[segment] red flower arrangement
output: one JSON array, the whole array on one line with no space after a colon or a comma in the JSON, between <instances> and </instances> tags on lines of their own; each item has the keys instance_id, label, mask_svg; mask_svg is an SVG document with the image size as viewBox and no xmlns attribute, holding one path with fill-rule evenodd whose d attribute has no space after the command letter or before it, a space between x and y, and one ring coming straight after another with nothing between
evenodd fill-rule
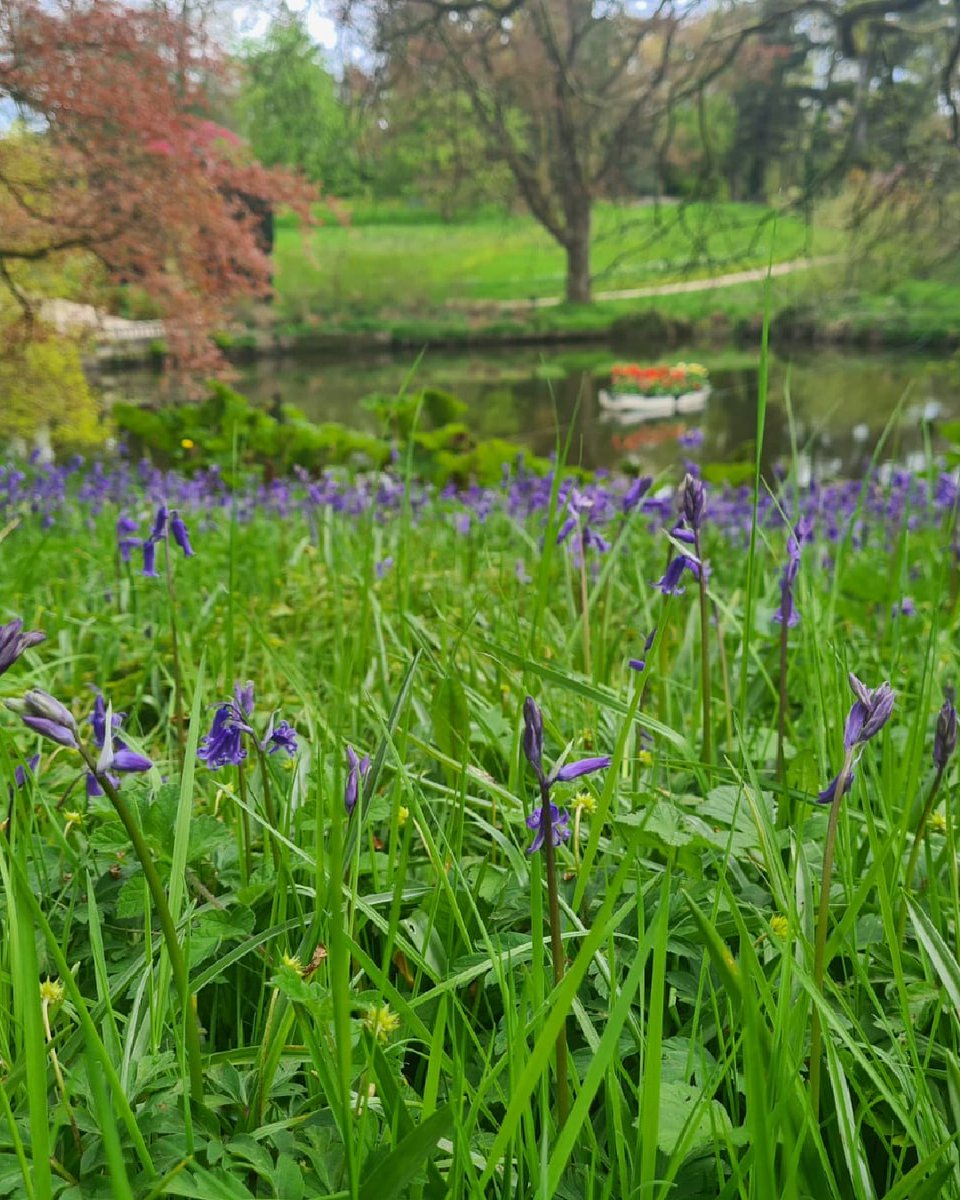
<instances>
[{"instance_id":1,"label":"red flower arrangement","mask_svg":"<svg viewBox=\"0 0 960 1200\"><path fill-rule=\"evenodd\" d=\"M706 386L708 371L701 365L696 363L643 367L635 363L617 363L611 370L613 394L617 395L630 394L674 396L701 390Z\"/></svg>"}]
</instances>

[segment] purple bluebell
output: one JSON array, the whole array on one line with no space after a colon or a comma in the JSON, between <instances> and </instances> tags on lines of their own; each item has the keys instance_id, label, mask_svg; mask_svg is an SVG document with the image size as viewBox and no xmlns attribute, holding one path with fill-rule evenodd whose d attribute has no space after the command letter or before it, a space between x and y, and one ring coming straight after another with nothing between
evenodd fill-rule
<instances>
[{"instance_id":1,"label":"purple bluebell","mask_svg":"<svg viewBox=\"0 0 960 1200\"><path fill-rule=\"evenodd\" d=\"M40 735L61 745L74 749L78 748L76 723L70 711L51 695L40 689L31 689L19 700L9 700L5 702L7 707L18 714L25 725Z\"/></svg>"},{"instance_id":2,"label":"purple bluebell","mask_svg":"<svg viewBox=\"0 0 960 1200\"><path fill-rule=\"evenodd\" d=\"M143 575L154 578L158 577L155 564L156 544L152 539L148 538L142 545L143 561Z\"/></svg>"},{"instance_id":3,"label":"purple bluebell","mask_svg":"<svg viewBox=\"0 0 960 1200\"><path fill-rule=\"evenodd\" d=\"M885 681L874 689L867 688L852 671L848 676L849 684L856 698L847 716L844 732L844 747L846 754L844 766L825 789L819 793L818 802L822 804L832 803L836 798L836 791L840 776L846 773L847 780L843 790L845 795L851 786L853 775L854 753L878 733L890 718L895 703L895 695L889 683Z\"/></svg>"},{"instance_id":4,"label":"purple bluebell","mask_svg":"<svg viewBox=\"0 0 960 1200\"><path fill-rule=\"evenodd\" d=\"M560 810L552 801L549 805L549 819L546 824L549 829L554 847L559 845L570 837L569 820L569 814L566 809ZM529 829L536 831L533 842L527 849L527 854L532 855L542 848L544 844L546 832L542 818L542 807L537 807L524 822Z\"/></svg>"},{"instance_id":5,"label":"purple bluebell","mask_svg":"<svg viewBox=\"0 0 960 1200\"><path fill-rule=\"evenodd\" d=\"M637 507L652 485L652 476L639 476L632 480L621 502L621 509L624 514L629 514Z\"/></svg>"},{"instance_id":6,"label":"purple bluebell","mask_svg":"<svg viewBox=\"0 0 960 1200\"><path fill-rule=\"evenodd\" d=\"M679 506L683 517L690 530L695 534L699 533L704 512L706 495L703 482L687 472L680 488Z\"/></svg>"},{"instance_id":7,"label":"purple bluebell","mask_svg":"<svg viewBox=\"0 0 960 1200\"><path fill-rule=\"evenodd\" d=\"M657 626L656 625L644 641L644 653L648 652L651 648L655 639L657 631ZM629 659L629 665L631 669L641 672L645 669L646 661L645 659Z\"/></svg>"},{"instance_id":8,"label":"purple bluebell","mask_svg":"<svg viewBox=\"0 0 960 1200\"><path fill-rule=\"evenodd\" d=\"M953 689L944 689L945 698L938 714L934 738L933 761L939 770L943 771L956 749L958 740L958 716L954 701Z\"/></svg>"},{"instance_id":9,"label":"purple bluebell","mask_svg":"<svg viewBox=\"0 0 960 1200\"><path fill-rule=\"evenodd\" d=\"M291 757L295 756L298 748L295 730L284 720L275 725L272 716L268 730L260 746L260 750L270 755L282 751Z\"/></svg>"},{"instance_id":10,"label":"purple bluebell","mask_svg":"<svg viewBox=\"0 0 960 1200\"><path fill-rule=\"evenodd\" d=\"M916 615L917 611L915 601L910 597L906 596L900 602L893 605L891 611L891 615L895 618L900 616L907 617L912 617Z\"/></svg>"},{"instance_id":11,"label":"purple bluebell","mask_svg":"<svg viewBox=\"0 0 960 1200\"><path fill-rule=\"evenodd\" d=\"M89 720L94 734L94 742L100 751L96 773L88 772L85 788L89 797L103 795L98 776L107 778L115 788L120 786L119 774L127 773L142 773L151 770L154 765L149 758L129 748L123 740L114 735L121 728L125 713L113 714L112 706L105 702L102 694L98 692Z\"/></svg>"},{"instance_id":12,"label":"purple bluebell","mask_svg":"<svg viewBox=\"0 0 960 1200\"><path fill-rule=\"evenodd\" d=\"M190 557L194 555L186 525L182 518L177 510L172 510L170 517L170 533L173 539L183 552L186 557Z\"/></svg>"},{"instance_id":13,"label":"purple bluebell","mask_svg":"<svg viewBox=\"0 0 960 1200\"><path fill-rule=\"evenodd\" d=\"M549 802L550 790L556 782L568 782L609 766L612 760L608 755L587 758L557 767L549 774L545 774L543 768L543 720L541 711L532 697L527 696L523 707L524 725L522 744L524 755L533 767L537 777L541 795L541 806L535 812L537 824L533 824L533 816L527 819L527 826L532 829L538 827L539 831L528 853L533 853L544 845L546 829L538 826L558 820L564 829L569 816L564 812L561 817L555 805ZM557 830L553 830L553 844L558 845ZM545 810L548 820L544 824L543 819Z\"/></svg>"},{"instance_id":14,"label":"purple bluebell","mask_svg":"<svg viewBox=\"0 0 960 1200\"><path fill-rule=\"evenodd\" d=\"M217 708L209 733L202 738L196 756L204 761L209 769L216 770L228 765L236 766L243 762L248 755L244 743L244 737L255 733L246 720L247 715L235 701L231 701Z\"/></svg>"},{"instance_id":15,"label":"purple bluebell","mask_svg":"<svg viewBox=\"0 0 960 1200\"><path fill-rule=\"evenodd\" d=\"M21 764L16 767L14 773L14 784L17 789L21 789L25 786L28 776L34 775L40 760L40 755L36 754L29 759L25 764Z\"/></svg>"},{"instance_id":16,"label":"purple bluebell","mask_svg":"<svg viewBox=\"0 0 960 1200\"><path fill-rule=\"evenodd\" d=\"M849 750L864 744L877 734L883 726L888 721L894 706L895 694L886 680L875 689L869 689L851 672L848 676L850 686L856 697L856 701L851 708L845 725L844 740L845 749Z\"/></svg>"},{"instance_id":17,"label":"purple bluebell","mask_svg":"<svg viewBox=\"0 0 960 1200\"><path fill-rule=\"evenodd\" d=\"M702 428L694 428L679 435L676 440L678 445L684 449L689 450L699 449L703 445L704 435Z\"/></svg>"},{"instance_id":18,"label":"purple bluebell","mask_svg":"<svg viewBox=\"0 0 960 1200\"><path fill-rule=\"evenodd\" d=\"M357 803L360 793L360 786L370 769L370 759L368 754L361 759L352 746L348 744L346 750L348 765L347 779L344 794L344 806L348 817L352 815Z\"/></svg>"},{"instance_id":19,"label":"purple bluebell","mask_svg":"<svg viewBox=\"0 0 960 1200\"><path fill-rule=\"evenodd\" d=\"M44 641L46 636L43 632L37 631L23 632L23 621L17 618L5 625L0 625L0 675L4 674L22 655L26 650Z\"/></svg>"},{"instance_id":20,"label":"purple bluebell","mask_svg":"<svg viewBox=\"0 0 960 1200\"><path fill-rule=\"evenodd\" d=\"M149 540L155 543L163 537L166 531L168 516L168 510L166 505L161 503L158 508L156 513L153 527L149 536Z\"/></svg>"},{"instance_id":21,"label":"purple bluebell","mask_svg":"<svg viewBox=\"0 0 960 1200\"><path fill-rule=\"evenodd\" d=\"M781 597L780 604L773 614L772 618L773 622L791 628L796 626L801 619L794 603L793 590L799 570L802 544L811 537L813 527L812 521L804 515L791 530L787 543L788 560L781 577L780 587Z\"/></svg>"},{"instance_id":22,"label":"purple bluebell","mask_svg":"<svg viewBox=\"0 0 960 1200\"><path fill-rule=\"evenodd\" d=\"M663 576L655 585L664 595L680 595L686 589L680 585L684 572L688 570L694 579L699 581L701 569L700 564L697 559L678 551L670 561ZM678 525L672 531L672 535L675 539L691 544L694 540L693 532Z\"/></svg>"}]
</instances>

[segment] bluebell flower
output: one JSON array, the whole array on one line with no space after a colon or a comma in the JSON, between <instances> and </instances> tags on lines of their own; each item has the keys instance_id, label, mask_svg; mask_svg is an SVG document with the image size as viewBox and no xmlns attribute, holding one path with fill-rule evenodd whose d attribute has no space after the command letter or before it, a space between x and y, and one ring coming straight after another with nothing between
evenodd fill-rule
<instances>
[{"instance_id":1,"label":"bluebell flower","mask_svg":"<svg viewBox=\"0 0 960 1200\"><path fill-rule=\"evenodd\" d=\"M352 746L348 744L346 750L348 765L347 778L344 795L344 806L348 817L352 815L357 803L360 792L360 785L368 773L371 765L369 755L365 755L361 760Z\"/></svg>"},{"instance_id":2,"label":"bluebell flower","mask_svg":"<svg viewBox=\"0 0 960 1200\"><path fill-rule=\"evenodd\" d=\"M652 485L652 476L640 476L633 480L625 493L621 502L621 509L624 514L629 514L637 507Z\"/></svg>"},{"instance_id":3,"label":"bluebell flower","mask_svg":"<svg viewBox=\"0 0 960 1200\"><path fill-rule=\"evenodd\" d=\"M201 739L197 755L212 771L228 765L236 766L243 762L247 756L247 751L243 743L245 735L253 735L254 731L246 722L242 712L232 701L217 708L209 733Z\"/></svg>"},{"instance_id":4,"label":"bluebell flower","mask_svg":"<svg viewBox=\"0 0 960 1200\"><path fill-rule=\"evenodd\" d=\"M818 796L818 803L830 805L837 797L837 787L841 776L846 774L846 782L843 791L845 795L852 783L856 751L874 737L890 719L896 697L889 683L885 681L875 689L868 689L852 671L847 678L856 699L849 712L845 723L844 736L845 762L839 773Z\"/></svg>"},{"instance_id":5,"label":"bluebell flower","mask_svg":"<svg viewBox=\"0 0 960 1200\"><path fill-rule=\"evenodd\" d=\"M705 507L705 490L703 482L687 472L681 485L680 492L680 510L690 530L696 535L699 531Z\"/></svg>"},{"instance_id":6,"label":"bluebell flower","mask_svg":"<svg viewBox=\"0 0 960 1200\"><path fill-rule=\"evenodd\" d=\"M291 757L295 756L297 752L297 742L295 730L285 720L274 726L274 720L272 716L267 733L260 747L262 751L268 754L272 754L283 751Z\"/></svg>"},{"instance_id":7,"label":"bluebell flower","mask_svg":"<svg viewBox=\"0 0 960 1200\"><path fill-rule=\"evenodd\" d=\"M558 846L570 837L569 820L569 814L566 809L560 811L554 803L549 804L549 820L546 824L549 828L554 846ZM542 808L538 806L524 822L529 829L536 831L533 842L527 849L527 854L532 855L542 848L545 838L545 831L542 819Z\"/></svg>"},{"instance_id":8,"label":"bluebell flower","mask_svg":"<svg viewBox=\"0 0 960 1200\"><path fill-rule=\"evenodd\" d=\"M543 846L548 826L553 830L552 839L555 846L570 833L565 824L570 819L565 811L561 814L549 800L550 791L555 783L571 781L609 766L612 761L610 755L596 756L578 760L555 768L547 775L543 768L543 724L542 713L532 697L527 696L523 707L524 725L522 744L524 755L533 767L540 787L542 804L526 821L529 828L538 828L538 833L527 853L533 853ZM544 823L545 812L548 819Z\"/></svg>"},{"instance_id":9,"label":"bluebell flower","mask_svg":"<svg viewBox=\"0 0 960 1200\"><path fill-rule=\"evenodd\" d=\"M17 618L7 624L0 626L0 675L4 674L22 655L26 650L44 641L46 636L42 631L23 632L23 621Z\"/></svg>"},{"instance_id":10,"label":"bluebell flower","mask_svg":"<svg viewBox=\"0 0 960 1200\"><path fill-rule=\"evenodd\" d=\"M143 575L154 578L158 577L155 564L155 548L156 544L153 540L148 538L142 545L143 561Z\"/></svg>"},{"instance_id":11,"label":"bluebell flower","mask_svg":"<svg viewBox=\"0 0 960 1200\"><path fill-rule=\"evenodd\" d=\"M655 585L664 595L681 595L686 590L680 584L685 571L689 571L695 581L699 581L701 569L698 559L678 551L669 562L664 574ZM672 530L672 538L688 544L694 544L695 534L681 525Z\"/></svg>"},{"instance_id":12,"label":"bluebell flower","mask_svg":"<svg viewBox=\"0 0 960 1200\"><path fill-rule=\"evenodd\" d=\"M793 599L793 589L799 570L802 544L811 536L813 524L809 517L803 516L796 524L789 535L787 543L788 560L783 571L780 584L781 598L780 604L772 616L774 623L784 625L788 628L794 627L801 621Z\"/></svg>"},{"instance_id":13,"label":"bluebell flower","mask_svg":"<svg viewBox=\"0 0 960 1200\"><path fill-rule=\"evenodd\" d=\"M657 626L655 626L645 640L643 649L645 654L651 649L657 633ZM631 669L641 672L645 669L646 661L645 659L629 659L629 665Z\"/></svg>"},{"instance_id":14,"label":"bluebell flower","mask_svg":"<svg viewBox=\"0 0 960 1200\"><path fill-rule=\"evenodd\" d=\"M29 759L25 764L21 764L16 767L14 771L14 785L17 790L22 789L26 784L28 777L35 774L40 760L40 755L36 754Z\"/></svg>"},{"instance_id":15,"label":"bluebell flower","mask_svg":"<svg viewBox=\"0 0 960 1200\"><path fill-rule=\"evenodd\" d=\"M150 770L154 765L149 758L129 748L123 740L114 736L121 726L125 714L113 714L112 705L105 703L102 694L98 693L89 719L94 735L94 742L100 751L96 773L87 772L86 789L88 797L95 797L103 794L98 777L106 777L115 788L120 786L119 774L142 773Z\"/></svg>"},{"instance_id":16,"label":"bluebell flower","mask_svg":"<svg viewBox=\"0 0 960 1200\"><path fill-rule=\"evenodd\" d=\"M170 532L174 540L187 558L195 555L191 545L187 528L178 511L174 510L171 514L170 523Z\"/></svg>"},{"instance_id":17,"label":"bluebell flower","mask_svg":"<svg viewBox=\"0 0 960 1200\"><path fill-rule=\"evenodd\" d=\"M31 689L19 700L9 700L5 702L7 707L18 714L26 726L44 737L68 748L78 749L76 722L69 710L51 695L40 689Z\"/></svg>"}]
</instances>

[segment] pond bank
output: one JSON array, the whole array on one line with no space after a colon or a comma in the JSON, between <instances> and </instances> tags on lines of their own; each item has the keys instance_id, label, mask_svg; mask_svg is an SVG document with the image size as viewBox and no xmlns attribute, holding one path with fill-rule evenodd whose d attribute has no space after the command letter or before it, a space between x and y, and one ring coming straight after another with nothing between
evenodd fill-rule
<instances>
[{"instance_id":1,"label":"pond bank","mask_svg":"<svg viewBox=\"0 0 960 1200\"><path fill-rule=\"evenodd\" d=\"M763 312L741 313L718 310L699 317L686 317L658 306L626 311L543 309L483 322L466 318L388 320L312 328L281 327L218 337L217 341L228 360L236 364L302 355L339 357L355 354L430 350L459 351L521 347L532 348L606 344L622 355L656 355L686 344L757 346L763 327ZM777 311L770 323L770 344L784 348L807 347L918 349L945 353L960 348L960 316L913 321L907 313L840 315L823 314L811 306L795 305ZM155 336L99 344L90 365L114 368L162 365L166 350L162 341Z\"/></svg>"}]
</instances>

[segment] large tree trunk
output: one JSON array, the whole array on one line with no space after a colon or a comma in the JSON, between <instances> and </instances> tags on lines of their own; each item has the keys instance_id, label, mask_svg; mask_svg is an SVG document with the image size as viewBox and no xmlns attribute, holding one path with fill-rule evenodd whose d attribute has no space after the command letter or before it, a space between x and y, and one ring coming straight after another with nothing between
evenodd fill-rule
<instances>
[{"instance_id":1,"label":"large tree trunk","mask_svg":"<svg viewBox=\"0 0 960 1200\"><path fill-rule=\"evenodd\" d=\"M576 214L576 219L568 221L567 236L565 243L567 266L565 297L566 302L572 304L588 304L592 301L591 288L590 258L591 213L589 204Z\"/></svg>"}]
</instances>

